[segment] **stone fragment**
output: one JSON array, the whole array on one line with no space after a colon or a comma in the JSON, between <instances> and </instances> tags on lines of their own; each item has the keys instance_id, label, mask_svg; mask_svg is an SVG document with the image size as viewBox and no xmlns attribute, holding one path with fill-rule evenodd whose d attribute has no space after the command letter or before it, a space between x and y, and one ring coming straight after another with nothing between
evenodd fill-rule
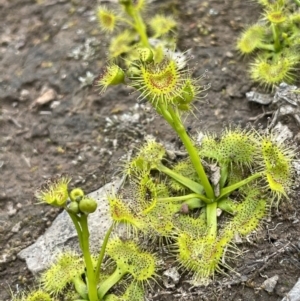
<instances>
[{"instance_id":1,"label":"stone fragment","mask_svg":"<svg viewBox=\"0 0 300 301\"><path fill-rule=\"evenodd\" d=\"M300 279L299 277L297 282L294 286L290 291L281 301L300 301Z\"/></svg>"},{"instance_id":2,"label":"stone fragment","mask_svg":"<svg viewBox=\"0 0 300 301\"><path fill-rule=\"evenodd\" d=\"M57 98L57 94L55 90L50 88L48 89L42 89L42 93L41 94L34 102L31 107L40 106L41 106L48 103Z\"/></svg>"},{"instance_id":3,"label":"stone fragment","mask_svg":"<svg viewBox=\"0 0 300 301\"><path fill-rule=\"evenodd\" d=\"M279 278L279 276L277 275L274 276L265 280L262 285L261 287L266 291L269 293L272 293L273 292Z\"/></svg>"}]
</instances>

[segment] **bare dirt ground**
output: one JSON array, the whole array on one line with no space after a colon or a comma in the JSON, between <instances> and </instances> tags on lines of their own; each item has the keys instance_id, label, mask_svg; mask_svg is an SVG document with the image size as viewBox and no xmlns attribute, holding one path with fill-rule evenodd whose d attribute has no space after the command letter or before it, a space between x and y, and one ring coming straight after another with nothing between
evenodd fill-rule
<instances>
[{"instance_id":1,"label":"bare dirt ground","mask_svg":"<svg viewBox=\"0 0 300 301\"><path fill-rule=\"evenodd\" d=\"M166 142L175 142L176 138L165 123L141 106L136 106L136 94L131 95L126 87L110 89L102 97L90 84L92 79L105 64L107 40L99 29L95 17L96 2L91 0L0 0L0 206L0 300L10 300L10 289L15 292L30 286L33 277L27 269L25 263L17 258L18 252L35 241L45 231L59 211L37 204L33 194L45 180L58 174L67 173L73 176L72 186L79 185L87 192L93 191L109 181L117 171L120 157L140 144L148 134ZM200 76L207 68L211 85L206 102L197 104L197 119L186 119L186 125L191 127L192 131L205 130L220 132L225 124L247 124L250 118L263 113L263 107L246 101L245 92L257 87L249 81L246 71L247 66L235 51L234 43L243 26L255 21L259 13L259 9L254 2L237 0L185 1L170 0L166 1L155 1L150 5L149 14L152 10L172 13L178 21L179 50L191 49L193 58L190 64L196 67L195 76ZM273 211L268 224L264 224L250 240L238 246L245 252L231 264L241 277L228 270L230 277L218 276L207 288L191 288L183 279L169 292L162 286L159 291L152 292L152 300L164 301L177 300L211 300L274 301L281 300L300 277L300 246L299 199L296 194L289 202L284 201L278 211ZM278 283L270 294L262 287L263 281L278 274ZM48 96L50 100L44 104L38 103ZM294 135L299 132L294 125ZM262 124L266 124L266 119L261 119ZM288 124L292 120L283 120Z\"/></svg>"}]
</instances>

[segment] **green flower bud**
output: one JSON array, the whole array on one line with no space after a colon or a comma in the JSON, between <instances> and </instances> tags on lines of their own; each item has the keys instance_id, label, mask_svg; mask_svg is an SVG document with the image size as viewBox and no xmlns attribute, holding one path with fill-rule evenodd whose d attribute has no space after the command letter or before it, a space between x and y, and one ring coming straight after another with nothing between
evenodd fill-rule
<instances>
[{"instance_id":1,"label":"green flower bud","mask_svg":"<svg viewBox=\"0 0 300 301\"><path fill-rule=\"evenodd\" d=\"M79 208L81 212L86 213L94 213L97 208L97 202L93 199L88 197L84 197L79 203Z\"/></svg>"},{"instance_id":2,"label":"green flower bud","mask_svg":"<svg viewBox=\"0 0 300 301\"><path fill-rule=\"evenodd\" d=\"M140 56L140 60L143 62L144 62L148 63L153 61L153 51L149 48L143 47L145 48L138 48L137 50Z\"/></svg>"},{"instance_id":3,"label":"green flower bud","mask_svg":"<svg viewBox=\"0 0 300 301\"><path fill-rule=\"evenodd\" d=\"M80 188L77 188L73 189L69 194L69 198L70 196L71 201L75 202L76 201L78 202L83 198L84 194L83 190Z\"/></svg>"},{"instance_id":4,"label":"green flower bud","mask_svg":"<svg viewBox=\"0 0 300 301\"><path fill-rule=\"evenodd\" d=\"M140 70L138 67L132 64L127 70L126 72L127 76L131 79L135 79L133 78L140 76L141 71Z\"/></svg>"},{"instance_id":5,"label":"green flower bud","mask_svg":"<svg viewBox=\"0 0 300 301\"><path fill-rule=\"evenodd\" d=\"M79 206L77 202L72 202L68 205L67 210L69 212L75 214L79 213Z\"/></svg>"}]
</instances>

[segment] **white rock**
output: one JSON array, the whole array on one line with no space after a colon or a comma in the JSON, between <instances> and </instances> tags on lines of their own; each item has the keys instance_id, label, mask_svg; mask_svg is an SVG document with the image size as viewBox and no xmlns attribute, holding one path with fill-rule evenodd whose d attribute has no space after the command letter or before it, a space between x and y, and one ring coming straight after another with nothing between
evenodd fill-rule
<instances>
[{"instance_id":1,"label":"white rock","mask_svg":"<svg viewBox=\"0 0 300 301\"><path fill-rule=\"evenodd\" d=\"M282 300L283 301L300 301L300 279L299 277L297 282L291 290Z\"/></svg>"},{"instance_id":2,"label":"white rock","mask_svg":"<svg viewBox=\"0 0 300 301\"><path fill-rule=\"evenodd\" d=\"M280 276L276 275L272 277L265 280L262 285L262 288L269 293L272 293L273 292L278 281L279 277Z\"/></svg>"}]
</instances>

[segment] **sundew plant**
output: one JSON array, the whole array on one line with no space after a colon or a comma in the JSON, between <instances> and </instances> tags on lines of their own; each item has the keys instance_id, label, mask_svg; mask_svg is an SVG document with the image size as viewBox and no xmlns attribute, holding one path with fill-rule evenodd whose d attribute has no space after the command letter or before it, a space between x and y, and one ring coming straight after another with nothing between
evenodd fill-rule
<instances>
[{"instance_id":1,"label":"sundew plant","mask_svg":"<svg viewBox=\"0 0 300 301\"><path fill-rule=\"evenodd\" d=\"M195 106L194 101L199 99L206 86L200 85L200 79L191 78L191 69L179 69L177 61L167 56L159 63L151 62L151 50L148 56L142 55L139 61L134 63L135 72L123 70L115 65L109 66L110 70L115 69L115 77L108 70L97 83L105 89L109 85L109 81L124 83L140 92L139 100L147 101L153 108L168 124L181 141L186 154L184 158L179 158L173 162L168 159L165 147L154 140L149 140L140 148L135 157L124 165L124 173L128 178L130 194L109 196L111 214L115 223L125 223L128 227L128 232L136 234L141 233L146 236L160 238L169 245L178 266L192 273L194 282L204 284L212 279L216 271L222 273L231 268L226 262L228 252L236 253L237 249L233 242L235 235L246 236L259 227L260 223L268 213L273 204L278 205L280 200L287 199L294 186L294 169L292 164L296 154L293 146L288 144L271 133L260 133L250 127L246 129L232 126L224 129L220 135L208 133L201 138L189 136L182 120L185 114L192 111Z\"/></svg>"},{"instance_id":2,"label":"sundew plant","mask_svg":"<svg viewBox=\"0 0 300 301\"><path fill-rule=\"evenodd\" d=\"M237 48L240 53L244 55L252 55L252 60L249 67L249 71L251 79L267 87L272 87L283 82L291 83L297 80L297 70L300 64L300 0L255 0L263 6L263 12L260 19L255 23L247 27L237 41Z\"/></svg>"},{"instance_id":3,"label":"sundew plant","mask_svg":"<svg viewBox=\"0 0 300 301\"><path fill-rule=\"evenodd\" d=\"M232 126L224 129L219 135L208 133L200 137L192 137L187 131L182 120L184 115L192 111L195 107L206 87L201 84L201 78L192 78L190 68L181 69L177 61L167 55L160 63L153 62L152 49L142 47L140 57L126 70L111 62L97 79L97 84L103 92L110 86L126 84L139 92L139 100L148 102L153 108L168 124L181 141L184 155L173 160L168 157L166 147L152 139L147 140L130 160L123 163L123 174L127 177L123 192L107 195L113 224L106 235L99 254L91 254L89 247L88 215L96 210L97 204L79 188L68 191L69 178L64 177L51 183L37 194L38 199L42 202L61 207L67 211L76 228L83 256L70 252L63 252L46 272L41 275L41 289L24 296L20 301L47 301L62 297L66 300L95 301L139 301L144 300L146 286L154 280L159 281L160 276L158 255L151 252L152 248L141 248L140 243L141 237L145 247L145 238L168 250L178 268L191 274L193 283L204 285L210 282L216 273L224 274L234 270L227 262L226 258L232 258L239 251L234 242L235 236L245 237L258 228L273 205L277 206L288 199L294 187L294 163L296 156L295 148L274 134L270 133L261 133L250 127L244 129ZM110 237L110 233L117 224L126 224L127 238ZM123 290L112 290L120 284Z\"/></svg>"},{"instance_id":4,"label":"sundew plant","mask_svg":"<svg viewBox=\"0 0 300 301\"><path fill-rule=\"evenodd\" d=\"M156 14L150 17L147 13L148 9L148 5L146 0L119 0L118 9L115 10L109 9L105 6L99 6L97 10L96 14L100 27L105 33L109 34L110 40L108 48L108 55L110 59L118 60L121 57L126 59L122 61L128 65L133 61L140 58L137 49L140 47L152 48L155 61L160 61L163 57L166 48L174 48L176 44L174 37L174 32L177 26L175 19L171 16L167 16L163 14Z\"/></svg>"}]
</instances>

